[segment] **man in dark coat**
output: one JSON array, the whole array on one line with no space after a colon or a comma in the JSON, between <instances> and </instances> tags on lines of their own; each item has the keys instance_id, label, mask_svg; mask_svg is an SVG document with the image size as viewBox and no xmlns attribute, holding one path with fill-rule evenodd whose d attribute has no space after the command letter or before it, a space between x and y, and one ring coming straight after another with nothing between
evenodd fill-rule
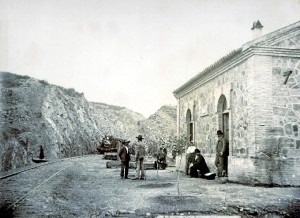
<instances>
[{"instance_id":1,"label":"man in dark coat","mask_svg":"<svg viewBox=\"0 0 300 218\"><path fill-rule=\"evenodd\" d=\"M195 158L193 162L193 165L190 169L190 176L193 177L198 177L198 169L199 171L199 176L203 178L205 174L210 172L210 171L203 156L202 156L200 151L199 149L195 149Z\"/></svg>"},{"instance_id":2,"label":"man in dark coat","mask_svg":"<svg viewBox=\"0 0 300 218\"><path fill-rule=\"evenodd\" d=\"M220 130L217 131L218 141L216 147L216 155L215 164L218 170L218 173L217 173L219 177L228 175L227 168L228 170L227 164L228 166L229 145L228 142L224 136L223 132Z\"/></svg>"},{"instance_id":3,"label":"man in dark coat","mask_svg":"<svg viewBox=\"0 0 300 218\"><path fill-rule=\"evenodd\" d=\"M128 146L130 141L125 140L122 142L123 146L120 149L118 153L119 156L121 161L121 171L120 176L121 174L121 179L126 178L124 179L128 179L128 173L129 167L130 155ZM124 176L125 174L125 178Z\"/></svg>"}]
</instances>

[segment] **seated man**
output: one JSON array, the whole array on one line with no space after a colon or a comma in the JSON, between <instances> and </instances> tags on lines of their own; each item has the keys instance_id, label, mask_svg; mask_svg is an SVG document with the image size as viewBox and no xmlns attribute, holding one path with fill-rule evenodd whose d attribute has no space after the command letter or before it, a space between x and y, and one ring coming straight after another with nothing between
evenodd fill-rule
<instances>
[{"instance_id":1,"label":"seated man","mask_svg":"<svg viewBox=\"0 0 300 218\"><path fill-rule=\"evenodd\" d=\"M201 178L204 178L206 173L209 173L210 171L206 163L204 158L201 154L200 150L199 149L195 149L195 160L194 158L193 164L190 169L190 176L193 177L198 177L198 171Z\"/></svg>"},{"instance_id":2,"label":"seated man","mask_svg":"<svg viewBox=\"0 0 300 218\"><path fill-rule=\"evenodd\" d=\"M154 168L157 169L165 169L166 165L166 157L164 151L163 153L163 148L160 148L160 150L158 154L156 154L157 161L154 162Z\"/></svg>"}]
</instances>

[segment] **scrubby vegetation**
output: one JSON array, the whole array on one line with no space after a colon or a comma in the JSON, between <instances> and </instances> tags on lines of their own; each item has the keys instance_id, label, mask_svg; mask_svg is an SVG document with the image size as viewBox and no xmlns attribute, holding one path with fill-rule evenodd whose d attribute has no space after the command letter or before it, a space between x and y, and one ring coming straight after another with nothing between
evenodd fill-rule
<instances>
[{"instance_id":1,"label":"scrubby vegetation","mask_svg":"<svg viewBox=\"0 0 300 218\"><path fill-rule=\"evenodd\" d=\"M12 88L20 86L22 84L22 80L25 80L30 78L29 76L25 76L14 74L13 74L6 72L0 72L0 81L2 85L3 86L7 88Z\"/></svg>"}]
</instances>

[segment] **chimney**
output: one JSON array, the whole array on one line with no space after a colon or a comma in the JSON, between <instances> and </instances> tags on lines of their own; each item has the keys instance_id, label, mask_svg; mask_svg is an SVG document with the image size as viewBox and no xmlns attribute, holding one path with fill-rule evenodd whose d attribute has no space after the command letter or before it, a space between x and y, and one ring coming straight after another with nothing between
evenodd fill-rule
<instances>
[{"instance_id":1,"label":"chimney","mask_svg":"<svg viewBox=\"0 0 300 218\"><path fill-rule=\"evenodd\" d=\"M253 25L251 29L253 32L253 39L259 38L262 34L262 29L263 27L259 20L258 20L254 22L253 21Z\"/></svg>"}]
</instances>

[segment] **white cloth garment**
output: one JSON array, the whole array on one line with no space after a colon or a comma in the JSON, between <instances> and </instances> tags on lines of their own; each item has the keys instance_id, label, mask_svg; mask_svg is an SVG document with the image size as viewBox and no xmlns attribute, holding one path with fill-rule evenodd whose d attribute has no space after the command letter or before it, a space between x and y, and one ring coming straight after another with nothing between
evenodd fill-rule
<instances>
[{"instance_id":1,"label":"white cloth garment","mask_svg":"<svg viewBox=\"0 0 300 218\"><path fill-rule=\"evenodd\" d=\"M196 146L192 145L193 146L189 146L186 152L186 154L194 153L196 148Z\"/></svg>"}]
</instances>

